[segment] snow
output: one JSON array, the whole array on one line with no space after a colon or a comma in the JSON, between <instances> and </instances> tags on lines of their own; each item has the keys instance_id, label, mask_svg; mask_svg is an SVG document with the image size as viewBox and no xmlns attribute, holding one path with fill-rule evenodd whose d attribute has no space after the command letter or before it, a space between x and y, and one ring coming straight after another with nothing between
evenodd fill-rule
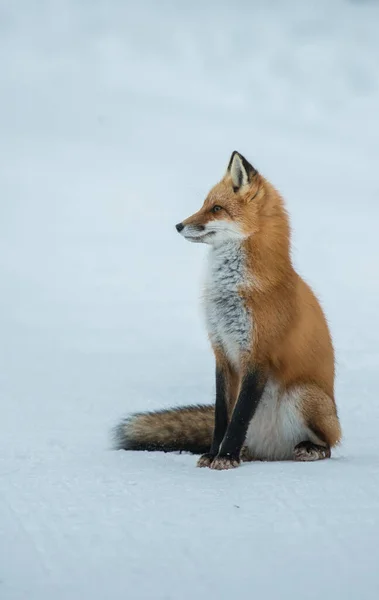
<instances>
[{"instance_id":1,"label":"snow","mask_svg":"<svg viewBox=\"0 0 379 600\"><path fill-rule=\"evenodd\" d=\"M378 203L379 7L376 3L339 0L264 2L123 2L115 0L21 2L1 6L0 35L0 282L0 596L2 600L102 600L109 597L164 600L225 599L244 597L372 600L378 598L379 460L377 381L378 364ZM337 398L345 438L332 460L313 464L277 463L247 464L233 471L217 472L196 469L191 455L113 452L110 448L109 431L128 412L213 400L213 359L204 330L199 301L206 248L185 243L177 234L173 225L196 210L210 187L221 177L234 148L241 152L284 193L292 219L294 263L319 294L331 325L338 359Z\"/></svg>"}]
</instances>

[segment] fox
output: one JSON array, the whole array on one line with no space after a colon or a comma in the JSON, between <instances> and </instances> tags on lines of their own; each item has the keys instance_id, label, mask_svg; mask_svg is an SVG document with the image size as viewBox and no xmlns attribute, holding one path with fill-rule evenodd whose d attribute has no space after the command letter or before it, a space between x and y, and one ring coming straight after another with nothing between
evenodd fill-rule
<instances>
[{"instance_id":1,"label":"fox","mask_svg":"<svg viewBox=\"0 0 379 600\"><path fill-rule=\"evenodd\" d=\"M207 271L203 299L206 326L215 361L215 403L208 405L192 405L143 413L135 413L125 419L115 428L115 445L118 449L174 452L179 451L200 455L196 466L219 470L236 469L242 462L261 461L315 461L331 458L331 449L340 443L342 435L334 394L335 374L335 359L332 338L324 312L314 292L295 270L291 258L290 222L283 198L270 182L238 152L233 151L224 177L210 190L201 208L191 216L176 225L177 232L189 242L207 244L209 248Z\"/></svg>"}]
</instances>

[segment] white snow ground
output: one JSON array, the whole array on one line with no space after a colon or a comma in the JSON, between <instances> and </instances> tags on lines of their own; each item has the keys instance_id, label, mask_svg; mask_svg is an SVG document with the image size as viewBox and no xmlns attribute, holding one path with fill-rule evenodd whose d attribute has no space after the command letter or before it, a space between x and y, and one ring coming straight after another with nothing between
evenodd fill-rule
<instances>
[{"instance_id":1,"label":"white snow ground","mask_svg":"<svg viewBox=\"0 0 379 600\"><path fill-rule=\"evenodd\" d=\"M374 600L379 596L378 282L379 154L379 5L374 2L342 1L205 2L43 1L22 0L0 6L0 329L0 599L5 600L101 600L108 598L171 600L251 598ZM130 411L213 400L213 362L202 322L199 299L206 247L189 245L175 233L174 224L197 209L210 186L221 177L232 150L239 149L284 192L292 218L295 264L321 297L333 331L338 361L337 398L346 441L330 461L317 464L251 464L228 473L196 469L193 456L115 452L109 449L109 429Z\"/></svg>"}]
</instances>

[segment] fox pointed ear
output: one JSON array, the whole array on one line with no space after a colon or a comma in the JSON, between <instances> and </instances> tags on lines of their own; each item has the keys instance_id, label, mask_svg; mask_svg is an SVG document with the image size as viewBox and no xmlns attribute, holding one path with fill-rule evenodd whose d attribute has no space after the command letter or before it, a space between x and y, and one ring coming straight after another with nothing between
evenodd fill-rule
<instances>
[{"instance_id":1,"label":"fox pointed ear","mask_svg":"<svg viewBox=\"0 0 379 600\"><path fill-rule=\"evenodd\" d=\"M249 184L257 173L257 170L240 154L236 151L234 151L231 156L231 158L228 167L228 172L230 173L232 180L233 188L235 192L244 186Z\"/></svg>"}]
</instances>

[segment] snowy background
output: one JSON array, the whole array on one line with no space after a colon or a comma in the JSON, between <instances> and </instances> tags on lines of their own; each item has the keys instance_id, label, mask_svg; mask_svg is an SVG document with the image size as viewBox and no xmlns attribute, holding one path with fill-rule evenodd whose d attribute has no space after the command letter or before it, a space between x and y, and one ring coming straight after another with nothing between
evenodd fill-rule
<instances>
[{"instance_id":1,"label":"snowy background","mask_svg":"<svg viewBox=\"0 0 379 600\"><path fill-rule=\"evenodd\" d=\"M5 600L102 600L114 597L135 600L190 600L243 598L377 600L379 593L379 441L378 437L379 293L379 136L379 3L342 0L163 2L0 0L0 599ZM213 360L203 326L199 300L206 248L188 244L177 235L173 225L198 209L209 188L223 175L232 150L238 149L282 191L292 218L294 263L320 296L333 331L338 361L337 398L345 439L333 460L317 464L251 464L227 473L196 469L194 456L111 452L108 431L129 411L214 400Z\"/></svg>"}]
</instances>

